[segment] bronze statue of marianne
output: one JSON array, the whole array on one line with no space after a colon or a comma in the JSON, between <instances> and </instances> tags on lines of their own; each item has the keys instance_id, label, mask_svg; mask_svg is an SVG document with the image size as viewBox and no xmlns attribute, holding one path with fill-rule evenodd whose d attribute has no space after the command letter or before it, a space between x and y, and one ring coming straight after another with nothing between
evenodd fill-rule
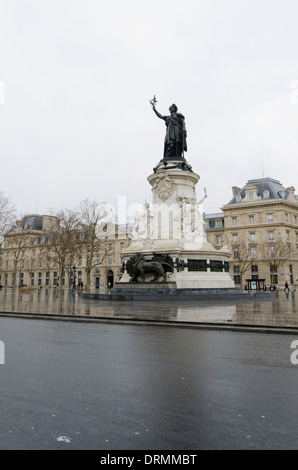
<instances>
[{"instance_id":1,"label":"bronze statue of marianne","mask_svg":"<svg viewBox=\"0 0 298 470\"><path fill-rule=\"evenodd\" d=\"M178 110L177 106L173 104L169 107L170 115L161 115L156 109L156 100L155 95L150 102L155 113L159 118L164 120L167 128L164 143L164 159L184 159L184 154L187 150L187 145L186 140L187 134L185 126L185 119L183 115L177 112Z\"/></svg>"}]
</instances>

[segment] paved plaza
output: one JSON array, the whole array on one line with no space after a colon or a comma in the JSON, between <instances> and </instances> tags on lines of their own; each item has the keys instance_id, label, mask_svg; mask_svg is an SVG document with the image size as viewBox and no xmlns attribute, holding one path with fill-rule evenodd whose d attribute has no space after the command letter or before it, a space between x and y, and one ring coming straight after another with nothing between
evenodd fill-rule
<instances>
[{"instance_id":1,"label":"paved plaza","mask_svg":"<svg viewBox=\"0 0 298 470\"><path fill-rule=\"evenodd\" d=\"M287 296L282 291L272 301L260 302L255 299L239 305L176 305L128 304L114 304L97 305L93 302L83 300L78 294L65 293L63 299L53 292L26 295L1 292L1 310L16 312L0 318L0 339L5 346L5 364L0 365L0 449L39 449L150 450L259 449L298 449L296 428L298 419L298 366L292 363L292 342L298 339L298 333L295 304L295 294ZM253 326L250 331L224 329L227 324L240 325L245 323ZM215 324L224 326L215 330L201 327L200 321L212 327L212 318ZM263 333L261 327L268 323L271 334ZM83 317L87 321L68 321ZM53 315L64 314L59 321ZM145 321L131 321L143 316ZM197 327L193 326L197 314ZM22 310L26 318L20 318ZM110 323L103 320L113 318ZM46 316L39 317L39 311ZM293 329L284 330L287 325Z\"/></svg>"},{"instance_id":2,"label":"paved plaza","mask_svg":"<svg viewBox=\"0 0 298 470\"><path fill-rule=\"evenodd\" d=\"M259 327L287 327L294 328L298 327L298 294L293 289L288 295L284 291L262 294L248 294L236 300L208 300L175 302L101 301L82 298L80 291L75 293L70 289L65 289L60 295L56 289L41 289L30 293L15 291L9 289L0 291L0 314L5 312L14 314L56 315L74 319L90 319L140 321L148 322L184 324L228 325L232 326L243 325Z\"/></svg>"}]
</instances>

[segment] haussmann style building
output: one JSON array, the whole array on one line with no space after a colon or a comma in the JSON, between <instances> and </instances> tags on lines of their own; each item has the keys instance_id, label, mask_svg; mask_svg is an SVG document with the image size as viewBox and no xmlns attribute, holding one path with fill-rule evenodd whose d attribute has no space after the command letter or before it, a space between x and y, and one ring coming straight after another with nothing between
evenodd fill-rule
<instances>
[{"instance_id":1,"label":"haussmann style building","mask_svg":"<svg viewBox=\"0 0 298 470\"><path fill-rule=\"evenodd\" d=\"M243 188L232 187L233 197L217 214L204 214L205 228L208 241L217 249L227 247L231 255L229 262L230 275L238 288L255 290L273 287L284 288L285 282L292 286L298 285L298 198L293 187L285 187L277 180L268 177L248 181ZM122 252L131 244L130 229L116 225L103 236L93 247L92 255L86 249L86 228L77 233L75 247L65 260L63 273L59 271L59 262L57 253L53 253L53 241L51 234L55 221L53 216L32 214L25 217L16 223L15 227L5 235L0 258L0 282L3 287L56 287L61 284L65 287L70 287L75 283L89 284L91 290L97 289L105 292L122 278Z\"/></svg>"},{"instance_id":2,"label":"haussmann style building","mask_svg":"<svg viewBox=\"0 0 298 470\"><path fill-rule=\"evenodd\" d=\"M222 207L222 212L214 214L206 214L204 218L208 240L217 248L227 246L231 254L230 265L230 273L235 282L236 286L246 289L262 289L271 287L284 288L285 282L294 287L298 282L298 196L296 196L294 187L285 187L277 180L268 177L257 179L249 180L243 188L233 187L233 198Z\"/></svg>"},{"instance_id":3,"label":"haussmann style building","mask_svg":"<svg viewBox=\"0 0 298 470\"><path fill-rule=\"evenodd\" d=\"M125 229L115 226L113 231L108 231L107 235L95 240L92 246L92 254L86 243L86 234L88 230L82 230L75 235L75 243L66 252L63 272L59 276L59 246L54 248L54 240L51 236L55 222L55 217L47 215L39 215L35 214L26 216L13 227L4 237L0 262L0 283L4 288L23 287L33 287L38 288L49 287L58 287L61 283L63 287L71 287L82 283L86 286L88 279L88 268L90 273L89 278L90 289L99 289L104 292L113 287L114 283L121 278L121 253L130 241Z\"/></svg>"}]
</instances>

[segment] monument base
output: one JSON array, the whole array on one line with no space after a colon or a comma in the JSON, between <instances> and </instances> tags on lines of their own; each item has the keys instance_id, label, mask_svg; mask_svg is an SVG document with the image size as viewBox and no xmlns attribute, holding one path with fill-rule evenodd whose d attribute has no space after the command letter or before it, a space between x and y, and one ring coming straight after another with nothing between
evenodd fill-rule
<instances>
[{"instance_id":1,"label":"monument base","mask_svg":"<svg viewBox=\"0 0 298 470\"><path fill-rule=\"evenodd\" d=\"M232 301L241 300L251 300L252 295L247 292L243 293L240 289L232 288L203 288L197 289L195 288L179 289L175 282L145 282L135 283L123 282L121 283L116 283L114 287L109 294L89 293L81 294L85 298L96 300L121 301L200 301L212 301L227 300ZM252 294L255 295L262 295L262 298L268 296L272 297L272 293L260 293Z\"/></svg>"}]
</instances>

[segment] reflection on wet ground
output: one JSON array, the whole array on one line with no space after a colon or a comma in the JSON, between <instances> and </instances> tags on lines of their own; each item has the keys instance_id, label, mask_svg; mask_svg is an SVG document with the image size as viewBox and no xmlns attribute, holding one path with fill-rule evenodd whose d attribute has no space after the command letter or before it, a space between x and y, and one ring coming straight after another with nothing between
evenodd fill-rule
<instances>
[{"instance_id":1,"label":"reflection on wet ground","mask_svg":"<svg viewBox=\"0 0 298 470\"><path fill-rule=\"evenodd\" d=\"M0 290L0 312L9 312L35 314L63 315L110 318L159 321L165 321L205 323L215 323L245 325L292 327L298 327L297 293L293 291L287 294L283 291L275 292L269 299L262 298L261 294L256 296L248 294L245 300L238 299L234 301L229 300L223 301L205 300L193 302L134 302L104 301L85 299L81 297L80 293L74 293L70 290L64 290L60 295L56 289L43 289L31 293L8 290Z\"/></svg>"}]
</instances>

